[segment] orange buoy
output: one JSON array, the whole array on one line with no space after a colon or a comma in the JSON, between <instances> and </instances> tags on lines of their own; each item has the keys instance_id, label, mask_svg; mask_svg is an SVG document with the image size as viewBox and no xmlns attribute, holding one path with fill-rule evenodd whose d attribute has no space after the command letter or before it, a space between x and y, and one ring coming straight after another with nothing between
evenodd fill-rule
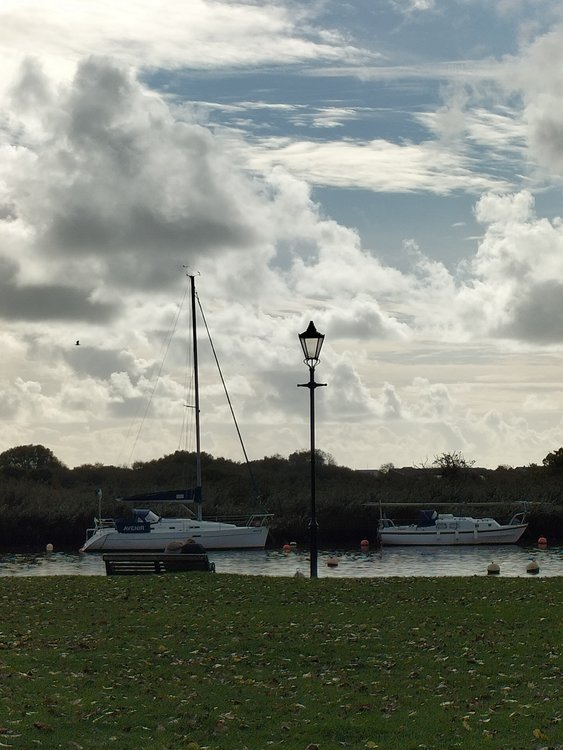
<instances>
[{"instance_id":1,"label":"orange buoy","mask_svg":"<svg viewBox=\"0 0 563 750\"><path fill-rule=\"evenodd\" d=\"M362 539L360 543L360 547L362 548L366 548L369 547L369 541L366 539Z\"/></svg>"},{"instance_id":2,"label":"orange buoy","mask_svg":"<svg viewBox=\"0 0 563 750\"><path fill-rule=\"evenodd\" d=\"M547 546L547 541L546 537L542 536L540 536L537 541L538 545L543 546Z\"/></svg>"},{"instance_id":3,"label":"orange buoy","mask_svg":"<svg viewBox=\"0 0 563 750\"><path fill-rule=\"evenodd\" d=\"M292 549L291 545L287 544L284 544L282 549L283 549L284 552L288 552L292 551Z\"/></svg>"},{"instance_id":4,"label":"orange buoy","mask_svg":"<svg viewBox=\"0 0 563 750\"><path fill-rule=\"evenodd\" d=\"M327 566L331 567L335 567L338 566L338 558L337 558L333 556L327 559Z\"/></svg>"}]
</instances>

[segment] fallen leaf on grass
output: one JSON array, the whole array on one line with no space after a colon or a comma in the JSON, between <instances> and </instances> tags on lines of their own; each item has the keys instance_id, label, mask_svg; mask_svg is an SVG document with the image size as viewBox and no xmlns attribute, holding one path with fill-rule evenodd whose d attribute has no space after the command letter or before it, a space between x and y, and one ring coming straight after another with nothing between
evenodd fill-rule
<instances>
[{"instance_id":1,"label":"fallen leaf on grass","mask_svg":"<svg viewBox=\"0 0 563 750\"><path fill-rule=\"evenodd\" d=\"M43 731L53 731L52 727L46 723L38 721L37 721L32 725L37 729Z\"/></svg>"}]
</instances>

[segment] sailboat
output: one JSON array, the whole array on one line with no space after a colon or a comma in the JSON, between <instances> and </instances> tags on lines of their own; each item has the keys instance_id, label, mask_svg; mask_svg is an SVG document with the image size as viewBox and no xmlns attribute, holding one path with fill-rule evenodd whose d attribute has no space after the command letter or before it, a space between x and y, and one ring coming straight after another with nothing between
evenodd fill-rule
<instances>
[{"instance_id":1,"label":"sailboat","mask_svg":"<svg viewBox=\"0 0 563 750\"><path fill-rule=\"evenodd\" d=\"M195 276L188 274L190 280L195 410L196 471L195 487L184 489L145 493L127 497L119 498L119 502L130 503L133 507L132 518L103 518L101 511L101 493L99 489L100 506L98 516L94 520L94 526L86 531L86 539L80 552L163 551L172 543L192 539L208 550L233 549L264 549L268 534L268 523L273 515L266 512L253 513L236 523L218 520L204 520L202 512L203 497L202 486L200 421ZM153 509L163 503L181 506L187 515L168 517L161 516Z\"/></svg>"}]
</instances>

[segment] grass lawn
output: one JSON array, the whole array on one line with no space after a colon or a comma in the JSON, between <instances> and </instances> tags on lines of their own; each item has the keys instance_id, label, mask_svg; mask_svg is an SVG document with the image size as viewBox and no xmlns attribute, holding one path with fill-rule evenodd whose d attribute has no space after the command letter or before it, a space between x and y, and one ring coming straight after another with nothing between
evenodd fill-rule
<instances>
[{"instance_id":1,"label":"grass lawn","mask_svg":"<svg viewBox=\"0 0 563 750\"><path fill-rule=\"evenodd\" d=\"M0 748L159 750L229 750L375 748L390 750L442 749L534 750L563 747L561 716L563 581L559 578L447 578L301 579L189 573L165 576L0 578Z\"/></svg>"}]
</instances>

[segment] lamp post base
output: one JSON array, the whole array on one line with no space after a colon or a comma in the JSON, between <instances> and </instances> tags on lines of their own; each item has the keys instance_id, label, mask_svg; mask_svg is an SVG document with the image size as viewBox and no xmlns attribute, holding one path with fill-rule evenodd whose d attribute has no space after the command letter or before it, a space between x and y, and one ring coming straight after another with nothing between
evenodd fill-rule
<instances>
[{"instance_id":1,"label":"lamp post base","mask_svg":"<svg viewBox=\"0 0 563 750\"><path fill-rule=\"evenodd\" d=\"M318 525L315 519L311 519L309 524L310 540L310 578L318 578Z\"/></svg>"}]
</instances>

